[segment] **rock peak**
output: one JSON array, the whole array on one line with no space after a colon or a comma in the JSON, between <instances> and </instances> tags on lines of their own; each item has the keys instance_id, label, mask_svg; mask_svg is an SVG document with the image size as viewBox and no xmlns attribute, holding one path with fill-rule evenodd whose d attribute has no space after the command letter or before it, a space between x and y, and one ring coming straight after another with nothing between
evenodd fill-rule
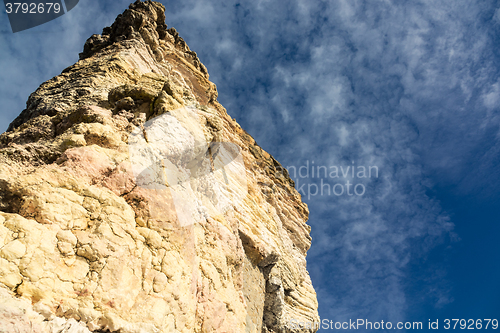
<instances>
[{"instance_id":1,"label":"rock peak","mask_svg":"<svg viewBox=\"0 0 500 333\"><path fill-rule=\"evenodd\" d=\"M87 40L84 46L84 50L80 55L80 59L84 59L93 55L104 48L114 43L118 43L126 40L141 39L149 45L154 53L157 54L160 39L164 40L167 34L167 26L165 23L165 8L161 3L148 0L144 2L138 0L131 4L128 9L118 16L112 26L104 28L101 35L94 35Z\"/></svg>"},{"instance_id":2,"label":"rock peak","mask_svg":"<svg viewBox=\"0 0 500 333\"><path fill-rule=\"evenodd\" d=\"M199 60L195 52L190 50L184 40L173 27L168 30L165 21L165 7L161 3L149 0L143 2L139 0L131 4L128 9L118 16L112 26L104 28L101 35L93 35L85 43L83 52L80 55L80 59L85 59L114 44L123 45L127 45L126 41L140 41L145 43L154 55L157 61L163 61L165 49L161 47L166 43L170 43L183 52L190 58L192 58L192 63L203 73L208 77L207 71L205 67Z\"/></svg>"},{"instance_id":3,"label":"rock peak","mask_svg":"<svg viewBox=\"0 0 500 333\"><path fill-rule=\"evenodd\" d=\"M150 60L146 65L150 72L164 74L158 66L162 67L170 62L183 63L182 68L186 65L193 67L195 75L203 77L198 80L202 86L207 85L206 91L197 95L203 100L208 95L210 99L216 99L217 93L215 85L208 81L209 77L207 69L201 62L195 52L191 50L184 40L173 27L168 30L165 21L165 8L161 3L149 0L144 2L138 0L129 6L123 13L119 14L112 26L104 28L101 35L92 35L85 43L79 62L63 70L62 76L68 76L72 80L79 80L80 75L88 75L95 76L100 69L93 68L90 73L82 73L88 71L89 67L83 64L92 62L102 67L107 67L101 60L106 59L124 68L113 55L121 52L133 50L150 56ZM104 103L97 101L93 92L89 90L87 84L80 84L80 89L76 90L76 84L66 84L67 92L56 89L58 95L52 96L54 92L48 93L46 89L39 89L28 97L27 107L8 127L9 132L36 116L45 114L52 115L59 113L69 105L73 104L77 101L81 104L91 99L93 103ZM62 79L60 76L46 82L47 83ZM128 76L126 70L124 75Z\"/></svg>"},{"instance_id":4,"label":"rock peak","mask_svg":"<svg viewBox=\"0 0 500 333\"><path fill-rule=\"evenodd\" d=\"M87 40L80 60L40 86L28 99L26 108L0 137L0 317L0 327L7 331L82 333L92 332L241 332L249 333L316 332L319 322L316 297L306 266L306 255L311 243L308 211L286 170L231 118L217 100L217 91L205 68L173 28L166 29L163 5L150 1L137 1L118 17L113 25Z\"/></svg>"}]
</instances>

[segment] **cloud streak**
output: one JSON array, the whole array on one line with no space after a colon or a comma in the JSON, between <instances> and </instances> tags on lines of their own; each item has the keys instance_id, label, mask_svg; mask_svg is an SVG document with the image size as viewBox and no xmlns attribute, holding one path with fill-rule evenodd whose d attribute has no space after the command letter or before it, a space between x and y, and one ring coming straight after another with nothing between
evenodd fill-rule
<instances>
[{"instance_id":1,"label":"cloud streak","mask_svg":"<svg viewBox=\"0 0 500 333\"><path fill-rule=\"evenodd\" d=\"M377 165L381 171L381 178L368 184L367 194L360 198L322 196L309 199L314 241L309 257L309 267L319 294L321 315L333 319L360 318L402 320L419 297L411 292L410 267L435 246L452 236L453 225L438 203L426 194L434 185L460 182L471 167L471 156L481 154L480 160L486 160L489 153L478 151L487 141L493 157L499 140L492 137L498 126L493 109L499 108L495 93L495 60L484 56L492 46L490 18L496 10L489 4L468 5L464 2L445 2L438 4L423 1L415 3L383 1L291 2L284 9L279 2L268 1L255 4L213 4L218 14L216 23L205 17L203 21L211 32L224 32L214 37L188 32L190 45L201 45L199 53L219 87L222 102L264 147L286 165L296 167L313 160L322 165L356 164ZM429 275L421 293L440 304L450 301L446 285L437 283L443 276L433 276L429 267L421 272ZM492 162L485 162L474 165L483 184L492 180L484 176ZM180 9L172 15L182 25L194 16ZM199 25L191 20L191 29L195 31ZM315 183L319 180L306 179L302 182ZM244 62L244 67L232 65ZM464 191L469 186L463 181Z\"/></svg>"}]
</instances>

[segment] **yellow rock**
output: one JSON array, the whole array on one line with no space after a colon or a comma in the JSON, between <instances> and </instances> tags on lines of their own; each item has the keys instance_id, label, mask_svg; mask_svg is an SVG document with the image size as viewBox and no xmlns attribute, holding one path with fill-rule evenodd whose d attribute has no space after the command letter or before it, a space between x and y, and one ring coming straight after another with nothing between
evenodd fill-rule
<instances>
[{"instance_id":1,"label":"yellow rock","mask_svg":"<svg viewBox=\"0 0 500 333\"><path fill-rule=\"evenodd\" d=\"M39 332L87 332L99 330L130 332L284 332L291 318L302 322L318 321L316 295L306 268L306 254L311 244L308 210L295 189L293 181L279 172L279 163L257 145L217 101L216 86L209 81L206 69L174 29L164 27L164 7L156 2L135 2L114 24L123 36L92 36L86 46L81 60L41 86L30 98L27 109L0 138L4 148L0 149L0 199L4 211L0 213L0 327ZM306 329L295 332L313 332Z\"/></svg>"},{"instance_id":2,"label":"yellow rock","mask_svg":"<svg viewBox=\"0 0 500 333\"><path fill-rule=\"evenodd\" d=\"M26 251L26 247L21 241L17 239L13 241L8 243L0 249L0 256L10 261L21 258L25 255Z\"/></svg>"}]
</instances>

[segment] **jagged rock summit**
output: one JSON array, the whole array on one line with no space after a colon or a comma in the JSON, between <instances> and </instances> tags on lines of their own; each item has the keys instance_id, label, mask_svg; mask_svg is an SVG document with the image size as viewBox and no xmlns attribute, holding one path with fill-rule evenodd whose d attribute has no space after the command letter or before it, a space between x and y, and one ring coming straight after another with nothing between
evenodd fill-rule
<instances>
[{"instance_id":1,"label":"jagged rock summit","mask_svg":"<svg viewBox=\"0 0 500 333\"><path fill-rule=\"evenodd\" d=\"M289 326L291 321L304 324L318 321L316 296L307 271L305 257L311 243L307 222L308 212L286 171L245 132L217 101L217 88L208 79L207 70L174 29L167 29L163 4L136 1L111 26L88 39L78 62L42 85L29 97L26 108L0 137L0 332L315 332L315 328Z\"/></svg>"}]
</instances>

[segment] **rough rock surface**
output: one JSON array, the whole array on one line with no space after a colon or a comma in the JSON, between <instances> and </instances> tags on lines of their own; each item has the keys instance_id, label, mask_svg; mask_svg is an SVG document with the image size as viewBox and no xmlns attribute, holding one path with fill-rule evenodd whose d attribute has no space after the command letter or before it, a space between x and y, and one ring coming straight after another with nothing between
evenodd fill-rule
<instances>
[{"instance_id":1,"label":"rough rock surface","mask_svg":"<svg viewBox=\"0 0 500 333\"><path fill-rule=\"evenodd\" d=\"M118 17L113 25L88 39L78 62L42 85L28 98L27 107L0 137L0 332L315 332L308 328L290 330L289 321L318 322L316 295L307 272L305 257L311 243L307 224L308 210L284 169L240 127L217 101L216 86L208 80L207 70L174 29L167 29L163 6L158 3L137 1ZM166 175L164 187L140 179L149 169L141 169L142 162L151 156L141 150L134 156L130 147L134 132L145 149L162 128L161 145L155 148L178 157L170 166L161 165ZM216 142L230 143L241 149L223 165L217 165ZM201 159L193 159L202 140L209 145ZM181 181L173 184L170 172L174 172ZM190 220L180 219L187 206ZM193 170L209 170L195 176Z\"/></svg>"}]
</instances>

